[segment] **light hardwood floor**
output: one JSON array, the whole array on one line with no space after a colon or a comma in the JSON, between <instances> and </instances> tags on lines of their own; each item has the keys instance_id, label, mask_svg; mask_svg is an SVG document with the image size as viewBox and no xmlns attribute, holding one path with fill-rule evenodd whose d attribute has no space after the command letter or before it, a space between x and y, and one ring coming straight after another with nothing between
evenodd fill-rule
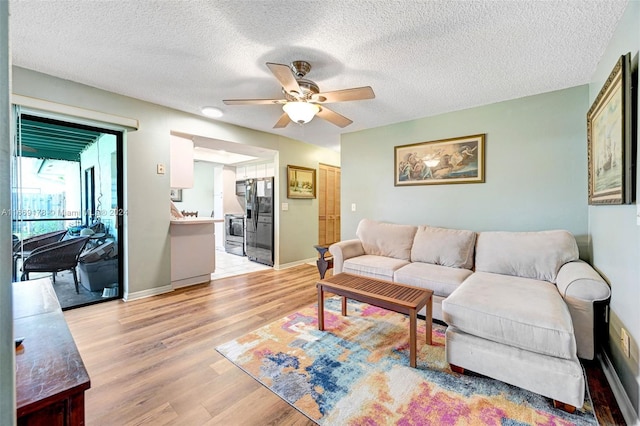
<instances>
[{"instance_id":1,"label":"light hardwood floor","mask_svg":"<svg viewBox=\"0 0 640 426\"><path fill-rule=\"evenodd\" d=\"M318 276L315 266L304 265L282 271L270 270L216 280L209 284L190 287L166 294L130 302L114 301L67 311L65 316L91 378L91 388L86 394L86 421L87 425L253 425L310 425L314 424L219 354L214 347L315 302L317 295L315 286ZM609 388L600 378L598 383L604 400L596 403L606 409L605 413L619 413ZM617 424L601 418L601 424Z\"/></svg>"}]
</instances>

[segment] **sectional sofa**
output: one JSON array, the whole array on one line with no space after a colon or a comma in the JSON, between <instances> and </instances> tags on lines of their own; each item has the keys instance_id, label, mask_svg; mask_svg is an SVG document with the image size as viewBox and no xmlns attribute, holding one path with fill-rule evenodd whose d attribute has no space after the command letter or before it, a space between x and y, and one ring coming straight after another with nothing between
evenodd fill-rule
<instances>
[{"instance_id":1,"label":"sectional sofa","mask_svg":"<svg viewBox=\"0 0 640 426\"><path fill-rule=\"evenodd\" d=\"M342 272L372 277L434 290L433 317L447 323L446 342L446 359L457 372L466 369L495 378L549 397L570 409L583 406L585 389L584 375L578 358L593 359L595 352L597 305L609 302L610 287L591 266L580 259L576 242L572 234L563 230L531 232L478 232L422 225L418 226L388 223L364 219L358 225L355 239L343 241L332 245L329 250L333 257L334 274Z\"/></svg>"}]
</instances>

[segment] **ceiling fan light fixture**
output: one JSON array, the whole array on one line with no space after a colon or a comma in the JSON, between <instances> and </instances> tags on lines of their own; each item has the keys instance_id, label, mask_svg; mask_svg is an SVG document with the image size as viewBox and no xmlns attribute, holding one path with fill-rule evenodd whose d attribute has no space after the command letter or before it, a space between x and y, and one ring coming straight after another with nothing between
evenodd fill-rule
<instances>
[{"instance_id":1,"label":"ceiling fan light fixture","mask_svg":"<svg viewBox=\"0 0 640 426\"><path fill-rule=\"evenodd\" d=\"M292 122L303 124L310 122L316 114L321 119L341 128L350 125L353 121L325 106L323 104L362 100L375 98L375 94L370 86L357 87L326 92L321 92L317 84L311 80L304 78L311 69L311 65L305 61L295 61L289 65L266 62L267 66L280 85L283 96L283 99L228 99L221 101L226 105L281 105L284 110L273 127L275 129L281 129L286 127Z\"/></svg>"},{"instance_id":2,"label":"ceiling fan light fixture","mask_svg":"<svg viewBox=\"0 0 640 426\"><path fill-rule=\"evenodd\" d=\"M320 111L320 107L318 105L306 102L288 102L283 105L283 109L287 114L291 120L297 123L302 124L307 123L312 120L315 115Z\"/></svg>"}]
</instances>

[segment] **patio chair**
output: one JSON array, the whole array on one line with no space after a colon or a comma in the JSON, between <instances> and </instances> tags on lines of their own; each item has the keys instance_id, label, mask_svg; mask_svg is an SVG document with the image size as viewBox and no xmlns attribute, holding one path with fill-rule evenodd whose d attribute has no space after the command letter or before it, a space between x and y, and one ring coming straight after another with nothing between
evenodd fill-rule
<instances>
[{"instance_id":1,"label":"patio chair","mask_svg":"<svg viewBox=\"0 0 640 426\"><path fill-rule=\"evenodd\" d=\"M41 246L56 242L61 240L67 232L67 230L58 230L56 231L50 232L33 236L23 240L19 240L14 239L13 251L21 250L25 252L31 251Z\"/></svg>"},{"instance_id":2,"label":"patio chair","mask_svg":"<svg viewBox=\"0 0 640 426\"><path fill-rule=\"evenodd\" d=\"M23 263L21 281L28 280L30 272L51 272L53 275L53 281L55 285L55 274L60 271L71 270L73 275L76 293L79 293L79 288L76 267L78 263L78 259L81 253L89 239L88 237L78 237L56 242L40 247L32 251L30 255L26 257Z\"/></svg>"},{"instance_id":3,"label":"patio chair","mask_svg":"<svg viewBox=\"0 0 640 426\"><path fill-rule=\"evenodd\" d=\"M58 230L55 231L37 235L21 240L17 236L13 235L13 261L12 278L15 283L17 277L17 260L22 257L27 257L31 252L39 247L60 241L66 234L68 230Z\"/></svg>"}]
</instances>

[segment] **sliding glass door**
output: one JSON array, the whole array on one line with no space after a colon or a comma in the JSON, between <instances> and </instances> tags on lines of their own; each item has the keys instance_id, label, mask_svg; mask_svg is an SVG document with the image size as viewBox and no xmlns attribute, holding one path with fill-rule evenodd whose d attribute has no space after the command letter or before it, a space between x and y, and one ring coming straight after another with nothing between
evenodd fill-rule
<instances>
[{"instance_id":1,"label":"sliding glass door","mask_svg":"<svg viewBox=\"0 0 640 426\"><path fill-rule=\"evenodd\" d=\"M98 123L80 123L15 107L16 140L13 147L12 164L12 230L14 241L14 281L51 277L61 306L65 309L122 297L122 241L121 234L123 223L122 198L122 158L123 132L100 127Z\"/></svg>"}]
</instances>

